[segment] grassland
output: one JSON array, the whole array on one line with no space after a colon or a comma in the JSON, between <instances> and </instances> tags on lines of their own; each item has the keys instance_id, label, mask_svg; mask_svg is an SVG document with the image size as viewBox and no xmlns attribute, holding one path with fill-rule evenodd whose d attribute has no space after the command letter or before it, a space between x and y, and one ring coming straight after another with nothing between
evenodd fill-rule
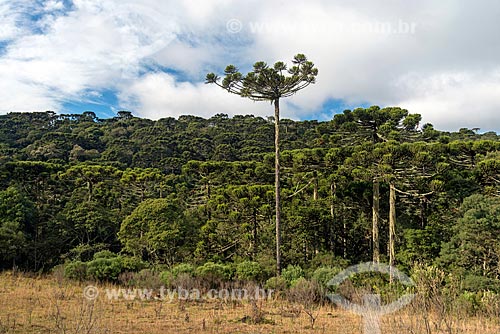
<instances>
[{"instance_id":1,"label":"grassland","mask_svg":"<svg viewBox=\"0 0 500 334\"><path fill-rule=\"evenodd\" d=\"M103 292L94 300L84 299L83 292L87 284L68 281L52 276L37 277L7 272L0 275L0 333L86 333L149 333L153 334L218 333L334 333L350 334L363 333L362 318L328 304L312 307L307 311L301 303L292 303L280 298L255 302L247 301L226 301L222 300L188 301L176 300L172 302L156 300L109 300ZM427 315L417 311L415 305L410 305L406 309L382 318L382 333L480 333L495 334L500 332L499 320L488 317L441 317L435 314ZM97 285L100 291L117 287L110 285ZM309 311L316 320L312 327Z\"/></svg>"}]
</instances>

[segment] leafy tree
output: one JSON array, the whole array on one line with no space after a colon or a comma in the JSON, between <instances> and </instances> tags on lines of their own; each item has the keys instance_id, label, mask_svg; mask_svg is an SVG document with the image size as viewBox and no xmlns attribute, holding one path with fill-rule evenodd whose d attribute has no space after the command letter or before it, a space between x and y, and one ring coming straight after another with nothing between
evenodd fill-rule
<instances>
[{"instance_id":1,"label":"leafy tree","mask_svg":"<svg viewBox=\"0 0 500 334\"><path fill-rule=\"evenodd\" d=\"M1 266L11 263L15 264L25 250L27 243L27 229L29 225L35 217L35 211L32 203L17 189L12 186L7 189L0 192L0 260Z\"/></svg>"},{"instance_id":2,"label":"leafy tree","mask_svg":"<svg viewBox=\"0 0 500 334\"><path fill-rule=\"evenodd\" d=\"M450 241L443 246L439 262L465 276L474 277L482 277L490 279L498 279L500 275L500 198L487 197L478 193L469 197L465 200L460 208L460 217L453 228L453 234Z\"/></svg>"},{"instance_id":3,"label":"leafy tree","mask_svg":"<svg viewBox=\"0 0 500 334\"><path fill-rule=\"evenodd\" d=\"M187 231L184 213L182 207L178 201L169 199L148 199L143 202L122 222L118 237L122 244L125 251L143 259L155 262L175 263L182 259L182 255L181 250L187 241L186 236Z\"/></svg>"},{"instance_id":4,"label":"leafy tree","mask_svg":"<svg viewBox=\"0 0 500 334\"><path fill-rule=\"evenodd\" d=\"M280 136L279 122L280 118L280 99L291 96L315 82L318 71L312 62L308 61L305 55L301 54L297 54L292 61L293 65L289 70L284 62L276 62L272 67L261 61L254 64L254 70L243 76L234 65L228 65L225 70L225 76L221 83L219 83L219 77L213 73L209 73L206 78L206 82L212 84L216 84L231 93L236 94L254 101L268 101L274 104L275 112L274 118L275 126L275 175L276 245L276 262L278 276L281 272L281 239L280 176ZM288 71L289 76L285 75Z\"/></svg>"}]
</instances>

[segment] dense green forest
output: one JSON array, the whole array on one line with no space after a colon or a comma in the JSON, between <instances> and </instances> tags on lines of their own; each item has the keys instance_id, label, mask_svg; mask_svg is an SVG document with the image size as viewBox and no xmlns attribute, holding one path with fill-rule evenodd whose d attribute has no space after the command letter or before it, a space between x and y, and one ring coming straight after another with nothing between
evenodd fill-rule
<instances>
[{"instance_id":1,"label":"dense green forest","mask_svg":"<svg viewBox=\"0 0 500 334\"><path fill-rule=\"evenodd\" d=\"M216 115L208 119L192 116L151 120L134 117L130 112L120 112L112 119L99 119L92 111L76 115L61 115L51 112L35 113L12 113L0 116L0 267L5 268L17 267L31 271L47 271L60 263L91 260L97 252L107 251L126 257L128 261L159 265L258 262L268 277L274 275L274 118ZM470 278L471 285L493 286L500 273L500 137L494 132L478 133L477 129L461 129L457 132L439 132L430 124L421 125L421 117L400 108L369 108L343 111L328 122L281 120L282 176L282 253L284 266L296 265L305 269L325 265L343 265L376 259L409 269L415 262L432 263Z\"/></svg>"}]
</instances>

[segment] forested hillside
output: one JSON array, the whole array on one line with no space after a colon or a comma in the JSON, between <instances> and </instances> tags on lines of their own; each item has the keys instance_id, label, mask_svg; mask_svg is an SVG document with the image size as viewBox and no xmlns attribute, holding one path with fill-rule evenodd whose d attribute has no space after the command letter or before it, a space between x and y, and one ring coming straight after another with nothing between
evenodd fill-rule
<instances>
[{"instance_id":1,"label":"forested hillside","mask_svg":"<svg viewBox=\"0 0 500 334\"><path fill-rule=\"evenodd\" d=\"M172 265L180 263L219 263L259 262L268 277L274 275L274 118L216 115L208 119L191 116L154 121L135 117L130 112L121 112L113 119L99 119L91 111L78 116L46 113L13 113L0 116L0 264L4 268L15 266L32 271L46 271L58 264L70 261L90 261L96 252L106 250L121 254L132 262ZM283 262L307 268L322 265L338 265L380 259L408 269L415 262L433 263L466 274L477 285L478 279L489 286L500 274L500 136L466 129L451 133L438 131L429 124L422 126L420 116L399 108L370 108L344 112L325 122L281 120Z\"/></svg>"}]
</instances>

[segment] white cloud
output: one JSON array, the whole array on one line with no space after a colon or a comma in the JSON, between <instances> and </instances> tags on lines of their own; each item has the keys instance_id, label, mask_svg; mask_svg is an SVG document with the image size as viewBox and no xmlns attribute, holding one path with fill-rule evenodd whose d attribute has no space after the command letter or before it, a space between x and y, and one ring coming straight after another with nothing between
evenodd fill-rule
<instances>
[{"instance_id":1,"label":"white cloud","mask_svg":"<svg viewBox=\"0 0 500 334\"><path fill-rule=\"evenodd\" d=\"M399 105L424 116L424 122L434 122L437 128L451 129L466 125L499 130L498 103L500 47L496 35L500 28L500 4L485 0L470 2L463 0L382 1L354 0L349 2L320 0L304 3L298 0L279 2L220 0L194 1L74 0L72 12L66 12L62 0L49 0L33 10L28 0L19 0L23 5L13 6L11 1L0 0L0 39L11 41L0 60L0 74L3 78L0 111L57 108L65 101L86 98L85 92L106 89L116 90L123 107L133 107L138 114L153 118L178 115L186 113L209 116L215 113L270 115L269 106L244 100L201 82L206 72L222 70L227 63L234 63L246 70L255 60L289 60L296 52L303 52L315 62L320 72L317 83L290 99L296 108L283 104L285 117L305 117L319 112L322 105L327 99L341 99L351 104ZM36 24L43 28L43 34L25 27L27 7L43 16ZM226 32L226 22L232 18L241 20L243 30L238 35ZM151 72L156 65L179 71L181 76ZM387 22L395 30L403 28L405 33L386 33ZM410 34L407 30L413 23L415 31Z\"/></svg>"},{"instance_id":2,"label":"white cloud","mask_svg":"<svg viewBox=\"0 0 500 334\"><path fill-rule=\"evenodd\" d=\"M230 94L216 86L201 83L195 84L187 82L177 82L173 76L166 73L153 73L145 76L129 87L124 88L120 96L120 98L124 104L135 110L138 115L152 119L157 119L168 116L175 117L188 114L202 116L208 118L219 113L225 113L231 116L241 114L252 114L256 116L269 116L273 114L274 110L269 104L260 102L253 102L235 95Z\"/></svg>"},{"instance_id":3,"label":"white cloud","mask_svg":"<svg viewBox=\"0 0 500 334\"><path fill-rule=\"evenodd\" d=\"M61 10L65 8L63 1L53 0L48 0L44 5L44 11L48 12Z\"/></svg>"},{"instance_id":4,"label":"white cloud","mask_svg":"<svg viewBox=\"0 0 500 334\"><path fill-rule=\"evenodd\" d=\"M23 11L27 6L27 1L21 0L17 3L14 3L8 0L0 0L0 42L4 41L8 41L13 39L21 35L25 31L20 25L20 21L22 20L22 16Z\"/></svg>"},{"instance_id":5,"label":"white cloud","mask_svg":"<svg viewBox=\"0 0 500 334\"><path fill-rule=\"evenodd\" d=\"M413 111L418 111L424 116L424 121L440 125L443 130L456 130L463 127L472 128L479 127L483 131L500 131L500 99L500 81L498 75L485 73L452 73L450 74L443 74L427 77L411 76L411 82L409 86L414 88L417 94L414 98L409 95L406 100L402 100L399 104Z\"/></svg>"},{"instance_id":6,"label":"white cloud","mask_svg":"<svg viewBox=\"0 0 500 334\"><path fill-rule=\"evenodd\" d=\"M15 110L26 110L27 105L37 105L38 101L53 100L49 105L59 107L64 100L82 99L81 93L89 89L101 89L114 88L120 81L134 79L141 70L141 62L167 45L175 38L176 23L160 21L169 16L153 7L135 4L131 1L118 3L89 0L78 0L74 2L76 10L65 15L60 14L51 21L51 25L46 34L26 34L8 46L8 51L0 60L0 76L10 78L11 82L3 92L0 107L0 111ZM21 87L38 86L35 96L33 89L17 90ZM37 110L47 109L47 104L38 104ZM23 105L18 95L29 97ZM52 7L60 8L55 2Z\"/></svg>"}]
</instances>

